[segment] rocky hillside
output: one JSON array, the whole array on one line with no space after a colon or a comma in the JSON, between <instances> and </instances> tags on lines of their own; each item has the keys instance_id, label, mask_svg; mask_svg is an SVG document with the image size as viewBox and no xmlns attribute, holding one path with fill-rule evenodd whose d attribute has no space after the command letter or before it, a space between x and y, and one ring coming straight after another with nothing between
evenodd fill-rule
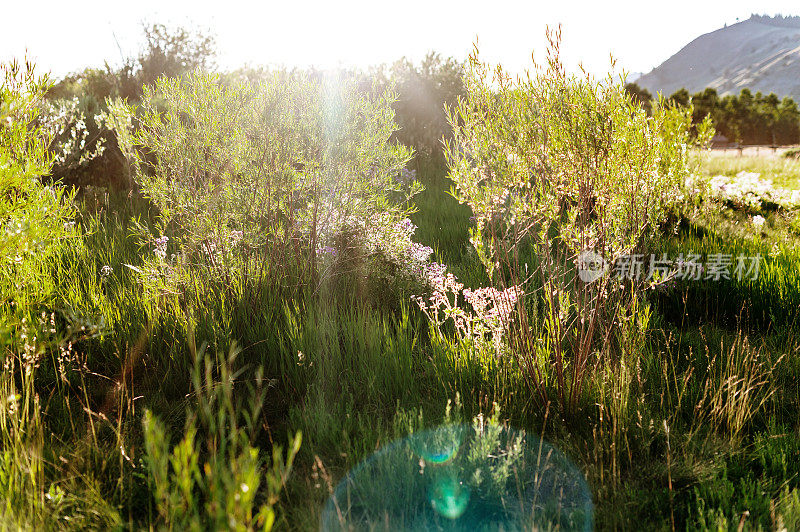
<instances>
[{"instance_id":1,"label":"rocky hillside","mask_svg":"<svg viewBox=\"0 0 800 532\"><path fill-rule=\"evenodd\" d=\"M660 92L666 96L683 87L693 93L708 87L716 87L719 93L737 93L743 88L769 93L773 92L780 96L791 96L796 100L800 100L800 17L772 17L753 15L750 19L698 37L654 70L638 79L637 83L653 92Z\"/></svg>"}]
</instances>

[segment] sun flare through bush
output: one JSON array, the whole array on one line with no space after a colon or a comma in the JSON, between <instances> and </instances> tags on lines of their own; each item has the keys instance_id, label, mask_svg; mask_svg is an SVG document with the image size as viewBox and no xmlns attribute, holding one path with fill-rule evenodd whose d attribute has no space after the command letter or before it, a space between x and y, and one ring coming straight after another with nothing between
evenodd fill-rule
<instances>
[{"instance_id":1,"label":"sun flare through bush","mask_svg":"<svg viewBox=\"0 0 800 532\"><path fill-rule=\"evenodd\" d=\"M329 272L323 261L340 242L365 242L380 236L407 216L408 198L420 189L418 181L406 183L397 178L409 159L411 151L388 140L395 129L389 91L373 97L359 90L354 80L334 73L318 79L301 73L273 72L257 83L225 81L215 75L197 72L180 79L160 79L152 89L146 86L142 106L138 110L120 103L112 105L113 123L121 125L120 144L134 164L135 175L146 195L160 208L163 232L176 242L176 264L187 265L173 270L173 281L187 277L189 267L207 269L229 286L239 274L244 279L270 279L276 286L316 288ZM135 133L129 134L128 124L136 125Z\"/></svg>"}]
</instances>

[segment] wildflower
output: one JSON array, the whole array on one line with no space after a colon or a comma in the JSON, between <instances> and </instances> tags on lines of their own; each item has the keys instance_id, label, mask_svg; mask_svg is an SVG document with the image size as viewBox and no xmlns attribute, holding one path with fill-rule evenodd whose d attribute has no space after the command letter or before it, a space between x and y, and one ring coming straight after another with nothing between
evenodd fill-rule
<instances>
[{"instance_id":1,"label":"wildflower","mask_svg":"<svg viewBox=\"0 0 800 532\"><path fill-rule=\"evenodd\" d=\"M113 269L110 265L105 265L101 267L100 273L101 277L105 278L109 276L113 273Z\"/></svg>"},{"instance_id":2,"label":"wildflower","mask_svg":"<svg viewBox=\"0 0 800 532\"><path fill-rule=\"evenodd\" d=\"M505 350L503 339L506 328L517 302L522 295L521 287L514 286L502 291L492 287L482 287L474 290L464 287L451 273L447 273L444 266L436 263L425 265L425 270L432 293L428 299L418 296L412 297L440 333L442 325L451 319L455 326L456 333L462 340L468 340L483 344L488 341L499 354ZM471 312L458 305L460 294L472 308Z\"/></svg>"},{"instance_id":3,"label":"wildflower","mask_svg":"<svg viewBox=\"0 0 800 532\"><path fill-rule=\"evenodd\" d=\"M406 218L396 224L396 227L401 231L405 233L410 236L416 231L417 227L412 223L410 219Z\"/></svg>"},{"instance_id":4,"label":"wildflower","mask_svg":"<svg viewBox=\"0 0 800 532\"><path fill-rule=\"evenodd\" d=\"M243 231L239 230L232 230L229 235L229 239L232 245L236 245L237 244L242 240L243 236Z\"/></svg>"},{"instance_id":5,"label":"wildflower","mask_svg":"<svg viewBox=\"0 0 800 532\"><path fill-rule=\"evenodd\" d=\"M11 415L13 415L17 412L18 408L18 402L20 398L19 395L12 394L7 397L6 402L6 412Z\"/></svg>"},{"instance_id":6,"label":"wildflower","mask_svg":"<svg viewBox=\"0 0 800 532\"><path fill-rule=\"evenodd\" d=\"M765 224L766 220L763 216L759 215L757 215L752 217L752 222L756 229L760 230L764 224Z\"/></svg>"},{"instance_id":7,"label":"wildflower","mask_svg":"<svg viewBox=\"0 0 800 532\"><path fill-rule=\"evenodd\" d=\"M430 256L433 252L432 248L420 244L415 242L412 242L409 253L412 259L421 262L427 261Z\"/></svg>"},{"instance_id":8,"label":"wildflower","mask_svg":"<svg viewBox=\"0 0 800 532\"><path fill-rule=\"evenodd\" d=\"M411 184L416 178L416 170L409 170L404 168L400 170L399 175L395 178L397 182L402 184L407 185Z\"/></svg>"},{"instance_id":9,"label":"wildflower","mask_svg":"<svg viewBox=\"0 0 800 532\"><path fill-rule=\"evenodd\" d=\"M429 283L433 286L444 284L446 266L439 263L433 262L424 266L422 270Z\"/></svg>"},{"instance_id":10,"label":"wildflower","mask_svg":"<svg viewBox=\"0 0 800 532\"><path fill-rule=\"evenodd\" d=\"M154 252L161 260L165 260L166 256L166 252L167 244L169 239L166 235L155 239Z\"/></svg>"},{"instance_id":11,"label":"wildflower","mask_svg":"<svg viewBox=\"0 0 800 532\"><path fill-rule=\"evenodd\" d=\"M709 178L708 183L710 194L716 200L729 203L736 207L756 210L760 208L764 201L777 204L783 208L790 209L794 208L798 205L800 198L800 191L793 191L773 186L772 180L761 178L760 174L742 171L733 178L726 176L720 175Z\"/></svg>"},{"instance_id":12,"label":"wildflower","mask_svg":"<svg viewBox=\"0 0 800 532\"><path fill-rule=\"evenodd\" d=\"M318 255L334 257L337 255L337 251L334 247L328 246L323 246L317 250Z\"/></svg>"}]
</instances>

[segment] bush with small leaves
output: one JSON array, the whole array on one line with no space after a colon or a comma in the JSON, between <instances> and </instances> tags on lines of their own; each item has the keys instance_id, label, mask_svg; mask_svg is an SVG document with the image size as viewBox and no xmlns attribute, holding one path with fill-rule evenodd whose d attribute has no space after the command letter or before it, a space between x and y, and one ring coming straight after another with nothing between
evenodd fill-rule
<instances>
[{"instance_id":1,"label":"bush with small leaves","mask_svg":"<svg viewBox=\"0 0 800 532\"><path fill-rule=\"evenodd\" d=\"M527 361L528 375L541 401L549 402L544 382L558 380L558 402L567 411L574 410L582 394L587 372L599 358L607 358L617 317L631 304L630 292L643 286L634 279L621 283L607 276L590 284L576 279L575 270L580 254L590 253L612 264L622 257L644 252L648 241L656 237L670 213L679 209L685 200L684 187L691 170L688 149L692 144L705 142L710 136L710 124L704 124L695 140L690 133L691 110L655 104L648 115L619 82L568 75L559 59L560 33L550 33L547 65L515 81L499 67L493 70L478 60L477 52L471 57L465 81L467 95L449 116L455 134L445 151L457 199L473 209L475 225L471 230L471 241L491 280L507 288L527 283L545 309L544 327L529 327L542 322L539 315L523 319L514 350ZM522 249L532 249L538 265L535 272L528 273ZM532 354L542 342L550 348L553 365ZM550 379L541 372L555 368L557 379Z\"/></svg>"},{"instance_id":2,"label":"bush with small leaves","mask_svg":"<svg viewBox=\"0 0 800 532\"><path fill-rule=\"evenodd\" d=\"M41 177L49 175L52 159L48 151L52 137L37 121L45 104L44 97L50 84L48 78L35 75L33 64L13 62L3 66L0 86L0 302L4 305L12 303L21 311L46 301L53 289L49 273L44 265L68 240L77 236L70 193L60 188L43 184Z\"/></svg>"},{"instance_id":3,"label":"bush with small leaves","mask_svg":"<svg viewBox=\"0 0 800 532\"><path fill-rule=\"evenodd\" d=\"M110 107L121 146L134 164L135 175L143 191L160 210L163 232L175 240L177 252L192 269L205 269L230 286L235 277L269 279L283 287L317 286L321 279L319 250L335 246L336 236L348 231L361 242L380 237L384 228L402 220L408 211L407 199L420 188L417 181L407 183L398 178L410 156L409 150L387 142L395 128L389 92L373 98L360 92L352 80L336 77L315 80L300 74L271 73L257 83L222 82L219 76L198 72L181 79L160 78L152 88L146 86L142 106L137 110L118 101Z\"/></svg>"}]
</instances>

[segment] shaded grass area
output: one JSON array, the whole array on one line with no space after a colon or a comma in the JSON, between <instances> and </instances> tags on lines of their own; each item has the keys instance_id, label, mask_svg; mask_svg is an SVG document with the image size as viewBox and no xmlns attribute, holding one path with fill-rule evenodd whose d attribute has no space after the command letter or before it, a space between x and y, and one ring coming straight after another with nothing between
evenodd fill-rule
<instances>
[{"instance_id":1,"label":"shaded grass area","mask_svg":"<svg viewBox=\"0 0 800 532\"><path fill-rule=\"evenodd\" d=\"M446 165L441 155L432 157L415 159L414 164L426 187L415 199L416 212L411 219L418 227L414 237L434 249L436 259L447 266L450 271L470 287L488 283L486 273L469 241L469 227L475 225L471 219L472 213L468 205L462 205L451 195L452 183L447 177Z\"/></svg>"},{"instance_id":2,"label":"shaded grass area","mask_svg":"<svg viewBox=\"0 0 800 532\"><path fill-rule=\"evenodd\" d=\"M676 235L663 244L662 252L671 258L692 253L702 257L701 262L707 262L712 255L728 256L732 262L731 273L728 278L713 279L676 283L660 291L657 298L660 303L660 311L672 321L679 323L713 323L733 329L740 328L749 332L789 334L797 330L800 323L800 249L797 237L787 237L786 224L777 214L770 216L763 231L756 231L749 222L749 215L723 211L714 215L683 220ZM739 257L744 258L741 278L734 273ZM748 271L753 257L758 261L757 270Z\"/></svg>"}]
</instances>

